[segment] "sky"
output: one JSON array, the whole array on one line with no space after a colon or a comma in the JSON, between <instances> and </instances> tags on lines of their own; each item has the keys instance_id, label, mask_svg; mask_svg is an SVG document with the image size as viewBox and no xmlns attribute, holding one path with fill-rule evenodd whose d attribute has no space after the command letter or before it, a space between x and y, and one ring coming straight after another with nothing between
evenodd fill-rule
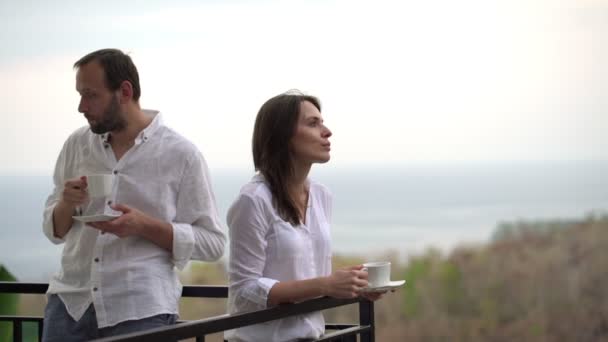
<instances>
[{"instance_id":1,"label":"sky","mask_svg":"<svg viewBox=\"0 0 608 342\"><path fill-rule=\"evenodd\" d=\"M332 163L337 166L401 165L406 163L571 160L608 160L608 95L608 0L553 0L303 1L81 1L0 1L0 121L4 130L0 137L0 173L51 173L58 154L68 134L87 122L77 110L74 62L91 51L112 46L130 54L139 70L142 90L141 107L161 110L167 124L194 142L203 152L211 168L252 168L250 142L255 113L268 98L293 88L320 97L324 119L332 131Z\"/></svg>"}]
</instances>

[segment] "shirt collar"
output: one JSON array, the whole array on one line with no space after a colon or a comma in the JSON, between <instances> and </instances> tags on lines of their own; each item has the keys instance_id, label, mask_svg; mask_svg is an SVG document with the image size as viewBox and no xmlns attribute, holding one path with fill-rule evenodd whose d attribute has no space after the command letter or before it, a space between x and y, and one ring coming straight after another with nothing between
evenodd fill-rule
<instances>
[{"instance_id":1,"label":"shirt collar","mask_svg":"<svg viewBox=\"0 0 608 342\"><path fill-rule=\"evenodd\" d=\"M146 127L139 133L135 139L135 144L139 144L146 141L161 127L163 123L162 116L158 110L143 109L144 115L154 118L153 119L150 124ZM104 145L108 145L111 135L108 131L107 133L101 134L100 137Z\"/></svg>"},{"instance_id":2,"label":"shirt collar","mask_svg":"<svg viewBox=\"0 0 608 342\"><path fill-rule=\"evenodd\" d=\"M259 182L266 182L265 178L261 172L257 172L252 178L252 182L258 183Z\"/></svg>"},{"instance_id":3,"label":"shirt collar","mask_svg":"<svg viewBox=\"0 0 608 342\"><path fill-rule=\"evenodd\" d=\"M158 110L154 110L142 109L145 115L153 118L152 122L139 133L135 140L135 144L139 144L139 143L147 141L158 129L163 123L161 114Z\"/></svg>"},{"instance_id":4,"label":"shirt collar","mask_svg":"<svg viewBox=\"0 0 608 342\"><path fill-rule=\"evenodd\" d=\"M267 182L264 176L261 172L258 172L252 177L251 182L256 183L260 183L260 182L264 183L268 183ZM306 182L309 188L309 192L310 191L311 183L312 183L310 178L308 178L307 177Z\"/></svg>"}]
</instances>

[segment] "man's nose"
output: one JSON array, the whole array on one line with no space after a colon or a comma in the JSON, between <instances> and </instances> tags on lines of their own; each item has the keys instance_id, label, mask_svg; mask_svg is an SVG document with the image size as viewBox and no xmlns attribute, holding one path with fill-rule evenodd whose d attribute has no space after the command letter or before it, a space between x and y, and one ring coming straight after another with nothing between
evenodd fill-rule
<instances>
[{"instance_id":1,"label":"man's nose","mask_svg":"<svg viewBox=\"0 0 608 342\"><path fill-rule=\"evenodd\" d=\"M88 109L88 105L87 105L85 100L81 98L81 99L78 105L78 110L80 113L84 113Z\"/></svg>"}]
</instances>

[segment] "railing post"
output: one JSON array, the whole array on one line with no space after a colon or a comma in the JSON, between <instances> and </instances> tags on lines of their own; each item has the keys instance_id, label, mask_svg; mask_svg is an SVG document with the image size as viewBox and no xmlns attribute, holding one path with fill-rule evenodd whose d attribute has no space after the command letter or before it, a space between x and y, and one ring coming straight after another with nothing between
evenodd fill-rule
<instances>
[{"instance_id":1,"label":"railing post","mask_svg":"<svg viewBox=\"0 0 608 342\"><path fill-rule=\"evenodd\" d=\"M45 321L39 321L37 325L38 327L38 341L42 341L43 331L43 322Z\"/></svg>"},{"instance_id":2,"label":"railing post","mask_svg":"<svg viewBox=\"0 0 608 342\"><path fill-rule=\"evenodd\" d=\"M367 325L371 328L367 331L361 333L361 342L375 342L375 333L374 310L374 302L367 300L363 300L359 302L359 324L362 326Z\"/></svg>"},{"instance_id":3,"label":"railing post","mask_svg":"<svg viewBox=\"0 0 608 342\"><path fill-rule=\"evenodd\" d=\"M22 325L20 320L15 320L13 323L13 341L16 342L21 342L22 340Z\"/></svg>"}]
</instances>

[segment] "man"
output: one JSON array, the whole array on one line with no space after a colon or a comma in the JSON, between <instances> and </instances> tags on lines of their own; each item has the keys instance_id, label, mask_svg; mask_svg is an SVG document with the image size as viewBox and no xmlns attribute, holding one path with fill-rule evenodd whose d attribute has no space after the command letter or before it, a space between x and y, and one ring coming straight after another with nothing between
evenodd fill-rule
<instances>
[{"instance_id":1,"label":"man","mask_svg":"<svg viewBox=\"0 0 608 342\"><path fill-rule=\"evenodd\" d=\"M45 311L43 341L79 341L137 331L175 323L182 288L173 267L182 269L190 259L213 261L222 256L226 240L222 231L205 160L194 145L164 125L159 112L141 109L139 103L140 89L138 72L130 57L116 49L104 49L90 53L76 62L76 89L81 97L78 109L90 124L77 130L66 141L58 158L54 174L55 189L46 202L43 225L44 234L55 244L64 243L60 272L51 279L47 295L49 300ZM86 174L114 174L112 194L102 199L88 196ZM72 217L81 215L88 216L102 213L119 213L120 217L104 222L83 223Z\"/></svg>"}]
</instances>

